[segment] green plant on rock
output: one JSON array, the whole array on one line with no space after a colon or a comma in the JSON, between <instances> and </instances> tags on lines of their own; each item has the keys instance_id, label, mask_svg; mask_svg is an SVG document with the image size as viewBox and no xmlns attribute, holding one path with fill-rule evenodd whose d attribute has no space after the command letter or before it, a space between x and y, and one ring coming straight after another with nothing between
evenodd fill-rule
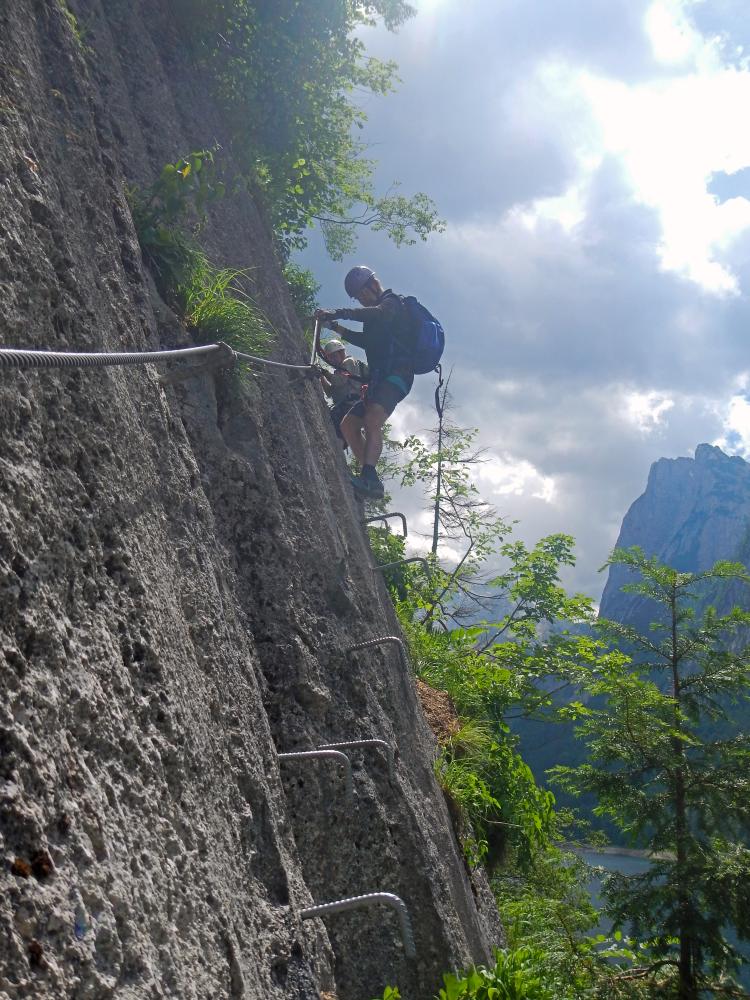
<instances>
[{"instance_id":1,"label":"green plant on rock","mask_svg":"<svg viewBox=\"0 0 750 1000\"><path fill-rule=\"evenodd\" d=\"M467 859L472 866L482 861L491 871L501 862L507 849L511 847L528 864L536 852L546 844L554 828L554 797L537 786L530 770L515 750L506 729L501 734L489 719L463 719L462 728L443 746L435 764L435 773L459 821L457 825Z\"/></svg>"},{"instance_id":2,"label":"green plant on rock","mask_svg":"<svg viewBox=\"0 0 750 1000\"><path fill-rule=\"evenodd\" d=\"M201 150L164 166L157 181L146 189L132 188L127 191L134 222L143 255L154 276L161 293L168 297L180 287L195 281L196 274L206 272L210 266L193 233L186 229L184 219L191 210L199 218L211 202L224 196L225 185L216 179L214 155L211 150Z\"/></svg>"},{"instance_id":3,"label":"green plant on rock","mask_svg":"<svg viewBox=\"0 0 750 1000\"><path fill-rule=\"evenodd\" d=\"M204 149L190 154L164 166L158 179L148 188L138 193L138 210L143 239L147 242L152 235L151 228L173 225L192 209L200 216L211 202L223 198L226 191L226 184L217 176L217 166L213 151Z\"/></svg>"},{"instance_id":4,"label":"green plant on rock","mask_svg":"<svg viewBox=\"0 0 750 1000\"><path fill-rule=\"evenodd\" d=\"M145 190L131 189L129 195L136 230L144 258L152 273L160 293L178 312L198 342L224 341L234 348L245 352L262 353L270 338L268 324L244 287L249 277L249 271L215 268L193 234L184 228L185 219L191 212L197 217L214 201L224 196L225 184L217 179L214 154L209 150L202 150L165 166L156 182Z\"/></svg>"},{"instance_id":5,"label":"green plant on rock","mask_svg":"<svg viewBox=\"0 0 750 1000\"><path fill-rule=\"evenodd\" d=\"M399 989L396 987L386 986L381 997L372 998L375 1000L401 1000L401 995Z\"/></svg>"},{"instance_id":6,"label":"green plant on rock","mask_svg":"<svg viewBox=\"0 0 750 1000\"><path fill-rule=\"evenodd\" d=\"M603 934L581 940L573 961L560 962L552 942L515 944L496 952L494 967L476 966L465 972L443 974L444 985L435 1000L648 1000L671 996L661 975L646 979L634 964L639 955L623 940L609 941Z\"/></svg>"},{"instance_id":7,"label":"green plant on rock","mask_svg":"<svg viewBox=\"0 0 750 1000\"><path fill-rule=\"evenodd\" d=\"M438 993L439 1000L573 1000L575 995L566 988L565 984L550 981L544 953L527 945L513 950L498 951L495 956L495 963L493 967L477 966L462 975L444 974L444 986Z\"/></svg>"},{"instance_id":8,"label":"green plant on rock","mask_svg":"<svg viewBox=\"0 0 750 1000\"><path fill-rule=\"evenodd\" d=\"M434 766L435 774L454 816L454 821L460 836L467 861L472 867L486 858L489 851L488 824L501 819L502 805L492 793L487 780L495 747L491 734L485 725L476 720L465 720L458 731L442 747Z\"/></svg>"},{"instance_id":9,"label":"green plant on rock","mask_svg":"<svg viewBox=\"0 0 750 1000\"><path fill-rule=\"evenodd\" d=\"M303 326L308 326L314 313L318 306L317 297L320 287L311 271L289 261L284 265L283 272L296 313Z\"/></svg>"},{"instance_id":10,"label":"green plant on rock","mask_svg":"<svg viewBox=\"0 0 750 1000\"><path fill-rule=\"evenodd\" d=\"M82 28L78 19L65 0L58 0L58 5L64 16L67 22L79 48L82 52L86 51L85 40L86 31Z\"/></svg>"},{"instance_id":11,"label":"green plant on rock","mask_svg":"<svg viewBox=\"0 0 750 1000\"><path fill-rule=\"evenodd\" d=\"M194 330L198 341L208 343L220 340L243 352L259 352L267 345L269 336L266 324L259 309L242 287L241 282L249 272L229 269L215 269L207 263L190 275L188 281L177 289L177 294L182 303L186 324Z\"/></svg>"}]
</instances>

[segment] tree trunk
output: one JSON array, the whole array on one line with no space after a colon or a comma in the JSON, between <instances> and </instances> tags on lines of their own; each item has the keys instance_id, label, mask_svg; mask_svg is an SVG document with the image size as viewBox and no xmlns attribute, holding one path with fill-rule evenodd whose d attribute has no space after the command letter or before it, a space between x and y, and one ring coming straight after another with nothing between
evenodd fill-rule
<instances>
[{"instance_id":1,"label":"tree trunk","mask_svg":"<svg viewBox=\"0 0 750 1000\"><path fill-rule=\"evenodd\" d=\"M676 736L672 741L676 762L674 774L675 844L676 866L676 878L678 890L679 935L678 1000L698 1000L694 958L694 924L690 897L688 863L689 830L686 797L686 767L684 743ZM679 733L682 729L682 721L680 713L681 686L679 668L680 655L678 651L676 586L673 586L670 605L671 617L671 668L675 708L674 728Z\"/></svg>"}]
</instances>

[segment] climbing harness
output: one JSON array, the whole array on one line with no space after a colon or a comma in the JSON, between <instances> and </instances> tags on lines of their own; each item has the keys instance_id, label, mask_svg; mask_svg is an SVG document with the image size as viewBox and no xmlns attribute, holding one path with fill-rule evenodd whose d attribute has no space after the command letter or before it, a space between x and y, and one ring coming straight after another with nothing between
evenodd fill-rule
<instances>
[{"instance_id":1,"label":"climbing harness","mask_svg":"<svg viewBox=\"0 0 750 1000\"><path fill-rule=\"evenodd\" d=\"M351 763L348 757L343 753L337 750L323 748L312 751L281 753L277 754L279 760L296 760L309 761L322 758L333 760L343 766L345 779L345 789L348 798L353 798L353 785Z\"/></svg>"},{"instance_id":2,"label":"climbing harness","mask_svg":"<svg viewBox=\"0 0 750 1000\"><path fill-rule=\"evenodd\" d=\"M405 956L411 959L416 958L416 947L410 917L404 901L397 895L386 892L377 892L316 905L301 910L300 915L303 920L319 917L329 914L337 913L378 903L383 903L392 907L398 913Z\"/></svg>"}]
</instances>

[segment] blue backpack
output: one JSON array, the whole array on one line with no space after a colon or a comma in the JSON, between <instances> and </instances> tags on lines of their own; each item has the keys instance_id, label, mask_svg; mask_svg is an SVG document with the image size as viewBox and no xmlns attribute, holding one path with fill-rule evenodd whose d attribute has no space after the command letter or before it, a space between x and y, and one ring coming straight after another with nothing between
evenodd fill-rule
<instances>
[{"instance_id":1,"label":"blue backpack","mask_svg":"<svg viewBox=\"0 0 750 1000\"><path fill-rule=\"evenodd\" d=\"M413 296L405 296L403 300L414 333L413 366L414 374L425 374L435 370L441 358L445 344L445 334L440 322Z\"/></svg>"}]
</instances>

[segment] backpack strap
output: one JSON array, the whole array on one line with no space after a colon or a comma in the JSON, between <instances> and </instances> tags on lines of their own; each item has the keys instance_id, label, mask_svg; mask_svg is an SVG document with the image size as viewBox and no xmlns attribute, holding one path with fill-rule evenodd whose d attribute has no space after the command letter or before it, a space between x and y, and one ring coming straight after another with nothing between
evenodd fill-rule
<instances>
[{"instance_id":1,"label":"backpack strap","mask_svg":"<svg viewBox=\"0 0 750 1000\"><path fill-rule=\"evenodd\" d=\"M409 345L404 342L399 331L391 335L387 364L389 369L392 365L396 346L400 347L405 355L409 355L413 353L413 344ZM406 302L406 297L391 291L388 294L399 301L401 314L404 328L406 328L409 314Z\"/></svg>"}]
</instances>

